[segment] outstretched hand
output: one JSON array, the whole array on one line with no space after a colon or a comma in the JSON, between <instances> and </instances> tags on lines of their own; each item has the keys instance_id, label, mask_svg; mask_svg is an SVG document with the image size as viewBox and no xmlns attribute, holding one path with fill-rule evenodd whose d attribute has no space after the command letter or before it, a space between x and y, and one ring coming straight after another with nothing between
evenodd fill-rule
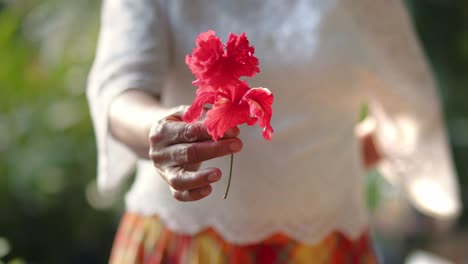
<instances>
[{"instance_id":1,"label":"outstretched hand","mask_svg":"<svg viewBox=\"0 0 468 264\"><path fill-rule=\"evenodd\" d=\"M242 143L238 136L240 132L237 127L228 130L222 138L215 142L208 133L206 128L202 122L186 123L182 121L182 116L185 111L179 111L164 118L152 126L149 136L150 146L149 155L154 165L159 173L170 186L173 197L180 201L194 201L199 200L209 195L212 190L211 183L218 181L221 177L221 171L217 168L207 168L199 171L201 163L211 159L228 155L238 152L242 149Z\"/></svg>"}]
</instances>

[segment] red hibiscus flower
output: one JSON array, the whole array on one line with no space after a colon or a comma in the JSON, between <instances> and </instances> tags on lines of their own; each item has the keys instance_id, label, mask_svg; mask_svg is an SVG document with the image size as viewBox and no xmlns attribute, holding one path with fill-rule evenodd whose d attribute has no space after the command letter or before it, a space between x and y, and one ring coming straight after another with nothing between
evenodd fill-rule
<instances>
[{"instance_id":1,"label":"red hibiscus flower","mask_svg":"<svg viewBox=\"0 0 468 264\"><path fill-rule=\"evenodd\" d=\"M200 87L197 91L195 100L183 117L184 122L192 122L200 118L205 104L212 104L214 108L207 110L205 124L211 137L215 140L223 136L228 129L243 124L253 125L258 121L259 126L263 128L263 137L268 140L271 139L273 132L270 122L272 114L271 106L273 102L273 95L267 88L250 88L245 81L237 81L236 83L227 85L224 89L216 89L204 87Z\"/></svg>"},{"instance_id":2,"label":"red hibiscus flower","mask_svg":"<svg viewBox=\"0 0 468 264\"><path fill-rule=\"evenodd\" d=\"M252 77L260 71L258 59L254 56L254 46L249 46L249 42L244 32L240 35L230 34L226 46L223 45L219 37L216 36L214 31L210 30L199 35L195 42L196 46L191 55L187 55L185 61L189 68L195 76L197 80L192 83L195 85L207 85L215 87L222 87L228 84L236 81L243 76Z\"/></svg>"},{"instance_id":3,"label":"red hibiscus flower","mask_svg":"<svg viewBox=\"0 0 468 264\"><path fill-rule=\"evenodd\" d=\"M196 92L196 98L183 117L184 122L192 122L201 118L204 104L210 104L214 107L207 112L205 123L210 134L215 141L219 138L229 129L240 124L254 125L258 120L259 126L263 128L263 137L269 141L274 133L270 123L272 113L271 106L273 102L273 95L267 88L250 88L246 82L238 79L243 76L252 77L260 71L258 59L254 55L254 47L250 45L244 32L240 35L230 34L227 43L224 47L220 39L216 36L214 31L210 30L199 35L195 42L196 46L192 54L186 56L186 63L197 79L194 84L199 86Z\"/></svg>"},{"instance_id":4,"label":"red hibiscus flower","mask_svg":"<svg viewBox=\"0 0 468 264\"><path fill-rule=\"evenodd\" d=\"M247 38L245 33L243 33L239 36L231 33L228 38L228 41L226 45L225 55L227 62L225 65L227 67L224 71L232 72L233 78L237 79L243 76L249 77L253 77L255 74L260 72L258 59L253 55L255 51L254 46L249 46L249 42Z\"/></svg>"},{"instance_id":5,"label":"red hibiscus flower","mask_svg":"<svg viewBox=\"0 0 468 264\"><path fill-rule=\"evenodd\" d=\"M198 87L194 101L182 118L186 122L194 122L201 117L204 105L211 104L213 108L206 112L205 125L209 133L215 141L224 135L226 131L233 127L243 124L253 125L258 122L259 126L263 128L263 137L270 141L274 130L270 124L272 113L273 94L267 88L250 88L246 82L238 79L242 77L253 77L256 73L260 72L258 59L254 55L254 47L250 45L244 32L240 35L230 34L226 45L222 44L220 38L216 36L214 31L210 30L199 35L195 42L196 46L192 54L186 56L186 63L197 79L192 83ZM229 190L232 170L233 155L231 153L231 167L228 184L224 198L226 198Z\"/></svg>"}]
</instances>

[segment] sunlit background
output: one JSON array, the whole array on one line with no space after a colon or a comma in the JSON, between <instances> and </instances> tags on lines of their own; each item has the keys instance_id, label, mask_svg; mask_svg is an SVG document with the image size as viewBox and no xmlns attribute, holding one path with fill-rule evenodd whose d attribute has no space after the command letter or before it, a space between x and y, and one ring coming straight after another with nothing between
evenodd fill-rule
<instances>
[{"instance_id":1,"label":"sunlit background","mask_svg":"<svg viewBox=\"0 0 468 264\"><path fill-rule=\"evenodd\" d=\"M95 184L96 158L94 138L84 92L87 74L93 57L98 32L100 0L0 0L0 263L106 263L123 204L121 195L104 199L98 196ZM464 206L468 204L468 169L468 0L412 0L407 1L417 29L437 79L452 148L461 186ZM440 222L420 215L403 200L400 187L391 185L374 171L366 177L368 207L374 214L374 235L379 255L389 263L432 263L424 260L440 258L457 263L468 263L468 213L464 212L456 222Z\"/></svg>"}]
</instances>

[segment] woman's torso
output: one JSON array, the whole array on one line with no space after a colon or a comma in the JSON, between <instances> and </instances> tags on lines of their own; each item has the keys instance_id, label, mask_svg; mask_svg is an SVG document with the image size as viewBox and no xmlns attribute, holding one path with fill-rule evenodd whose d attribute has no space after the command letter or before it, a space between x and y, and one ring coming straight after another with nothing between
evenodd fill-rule
<instances>
[{"instance_id":1,"label":"woman's torso","mask_svg":"<svg viewBox=\"0 0 468 264\"><path fill-rule=\"evenodd\" d=\"M158 214L171 229L185 233L195 233L207 227L213 227L229 241L242 243L258 241L275 232L283 232L301 241L314 242L333 230L339 230L356 237L366 223L362 184L363 172L361 168L357 144L353 132L358 116L359 108L365 101L359 82L359 71L366 68L367 60L359 29L341 1L278 0L270 1L255 0L249 1L172 0L160 3L166 10L171 47L171 66L162 92L163 103L168 106L192 103L196 88L190 85L193 77L184 62L185 55L191 52L196 36L201 32L213 29L225 41L229 32L238 33L245 32L256 50L255 55L259 58L261 73L248 81L252 87L260 86L269 88L274 94L272 125L276 131L271 142L263 141L260 128L241 126L241 137L244 143L244 149L234 157L233 178L229 197L225 200L221 199L227 183L227 177L213 185L213 194L199 202L181 203L172 198L168 186L156 173L150 162L140 161L136 182L127 196L127 205L129 210L147 214ZM203 166L220 167L226 177L229 168L229 157L207 161Z\"/></svg>"}]
</instances>

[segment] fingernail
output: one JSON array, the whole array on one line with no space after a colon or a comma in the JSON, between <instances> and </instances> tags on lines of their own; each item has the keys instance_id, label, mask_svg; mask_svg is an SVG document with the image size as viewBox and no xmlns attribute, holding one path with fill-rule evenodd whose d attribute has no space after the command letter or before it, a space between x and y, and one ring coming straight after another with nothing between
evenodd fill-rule
<instances>
[{"instance_id":1,"label":"fingernail","mask_svg":"<svg viewBox=\"0 0 468 264\"><path fill-rule=\"evenodd\" d=\"M238 140L234 140L230 145L229 147L231 151L239 151L241 149L242 145L242 143Z\"/></svg>"},{"instance_id":2,"label":"fingernail","mask_svg":"<svg viewBox=\"0 0 468 264\"><path fill-rule=\"evenodd\" d=\"M212 182L217 181L220 179L220 175L217 173L215 172L208 175L208 181Z\"/></svg>"},{"instance_id":3,"label":"fingernail","mask_svg":"<svg viewBox=\"0 0 468 264\"><path fill-rule=\"evenodd\" d=\"M211 191L211 189L209 188L205 188L201 190L200 193L204 196L208 195Z\"/></svg>"}]
</instances>

